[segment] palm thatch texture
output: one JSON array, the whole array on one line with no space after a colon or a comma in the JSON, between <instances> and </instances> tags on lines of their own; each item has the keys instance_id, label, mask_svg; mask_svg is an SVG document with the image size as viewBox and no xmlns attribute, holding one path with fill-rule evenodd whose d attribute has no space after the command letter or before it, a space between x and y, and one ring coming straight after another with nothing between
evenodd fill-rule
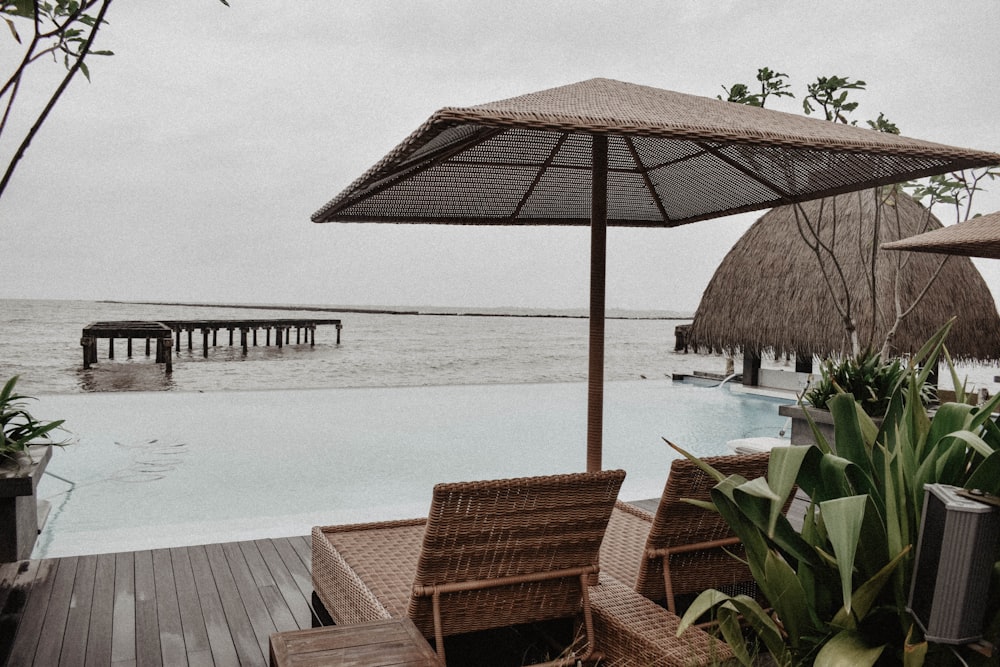
<instances>
[{"instance_id":1,"label":"palm thatch texture","mask_svg":"<svg viewBox=\"0 0 1000 667\"><path fill-rule=\"evenodd\" d=\"M312 576L315 591L337 624L348 624L407 616L426 637L433 637L443 662L445 636L518 624L576 616L582 610L588 640L586 657L595 649L588 588L597 583L599 548L625 472L611 471L435 485L428 519L313 528L312 537ZM574 663L581 655L563 662Z\"/></svg>"},{"instance_id":2,"label":"palm thatch texture","mask_svg":"<svg viewBox=\"0 0 1000 667\"><path fill-rule=\"evenodd\" d=\"M971 219L951 226L933 230L898 240L885 243L880 247L886 250L897 250L1000 259L1000 211Z\"/></svg>"},{"instance_id":3,"label":"palm thatch texture","mask_svg":"<svg viewBox=\"0 0 1000 667\"><path fill-rule=\"evenodd\" d=\"M961 169L1000 164L1000 155L942 145L779 112L606 79L591 80L476 106L443 108L357 180L313 215L312 221L591 226L591 298L587 469L600 469L602 429L606 226L667 227Z\"/></svg>"},{"instance_id":4,"label":"palm thatch texture","mask_svg":"<svg viewBox=\"0 0 1000 667\"><path fill-rule=\"evenodd\" d=\"M762 216L731 249L707 286L692 323L691 342L716 351L828 356L850 355L853 349L815 256L798 231L795 207L783 205ZM843 270L862 344L878 350L896 317L897 266L901 266L898 276L899 301L904 308L911 305L942 262L942 257L877 252L874 302L871 285L871 246L876 222L878 226L878 243L886 243L942 226L925 208L906 194L868 190L801 204L802 214L823 229L824 238L833 244ZM958 317L948 341L948 350L957 359L987 361L1000 359L1000 318L986 283L968 258L950 257L920 303L904 320L891 341L895 353L914 353L952 316ZM874 214L879 199L886 201L879 218Z\"/></svg>"}]
</instances>

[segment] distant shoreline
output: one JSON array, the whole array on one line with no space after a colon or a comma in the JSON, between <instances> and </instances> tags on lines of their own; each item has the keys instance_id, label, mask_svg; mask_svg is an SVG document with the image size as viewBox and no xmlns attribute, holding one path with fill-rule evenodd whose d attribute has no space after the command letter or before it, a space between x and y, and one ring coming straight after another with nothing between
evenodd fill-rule
<instances>
[{"instance_id":1,"label":"distant shoreline","mask_svg":"<svg viewBox=\"0 0 1000 667\"><path fill-rule=\"evenodd\" d=\"M518 313L503 309L492 310L486 309L435 308L431 307L424 309L405 309L339 306L279 305L175 302L143 301L99 300L98 303L137 305L218 308L292 311L308 311L342 313L441 316L499 317L587 319L589 314L578 312L559 312L543 311ZM629 311L611 310L606 315L606 319L639 320L692 320L692 316L674 312L636 311L631 315Z\"/></svg>"}]
</instances>

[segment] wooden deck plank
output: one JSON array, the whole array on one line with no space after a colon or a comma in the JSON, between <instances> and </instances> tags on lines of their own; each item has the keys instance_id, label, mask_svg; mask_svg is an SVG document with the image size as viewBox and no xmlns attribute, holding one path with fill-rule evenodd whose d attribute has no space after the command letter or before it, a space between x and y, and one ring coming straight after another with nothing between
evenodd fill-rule
<instances>
[{"instance_id":1,"label":"wooden deck plank","mask_svg":"<svg viewBox=\"0 0 1000 667\"><path fill-rule=\"evenodd\" d=\"M4 665L11 651L37 574L41 566L41 561L21 561L13 563L4 564L0 574L0 587L2 591L3 604L0 608L0 665Z\"/></svg>"},{"instance_id":2,"label":"wooden deck plank","mask_svg":"<svg viewBox=\"0 0 1000 667\"><path fill-rule=\"evenodd\" d=\"M14 582L17 579L21 569L21 562L10 562L6 563L0 563L0 614L3 614L10 596L14 589Z\"/></svg>"},{"instance_id":3,"label":"wooden deck plank","mask_svg":"<svg viewBox=\"0 0 1000 667\"><path fill-rule=\"evenodd\" d=\"M76 572L78 557L59 558L57 570L45 616L40 631L40 638L34 657L34 664L41 665L58 665L62 642L65 632ZM59 641L42 641L41 638L59 637Z\"/></svg>"},{"instance_id":4,"label":"wooden deck plank","mask_svg":"<svg viewBox=\"0 0 1000 667\"><path fill-rule=\"evenodd\" d=\"M80 556L77 563L75 580L65 626L65 631L58 663L63 667L81 667L85 664L97 565L97 556Z\"/></svg>"},{"instance_id":5,"label":"wooden deck plank","mask_svg":"<svg viewBox=\"0 0 1000 667\"><path fill-rule=\"evenodd\" d=\"M115 575L112 632L112 644L111 659L112 663L134 663L136 659L136 621L135 598L135 567L134 552L123 552L115 555Z\"/></svg>"},{"instance_id":6,"label":"wooden deck plank","mask_svg":"<svg viewBox=\"0 0 1000 667\"><path fill-rule=\"evenodd\" d=\"M272 540L264 539L256 542L258 549L293 617L297 628L309 628L313 623L313 612L309 597L302 593L277 550Z\"/></svg>"},{"instance_id":7,"label":"wooden deck plank","mask_svg":"<svg viewBox=\"0 0 1000 667\"><path fill-rule=\"evenodd\" d=\"M135 559L136 662L139 667L162 667L161 648L157 614L157 605L152 554L150 550L136 552Z\"/></svg>"},{"instance_id":8,"label":"wooden deck plank","mask_svg":"<svg viewBox=\"0 0 1000 667\"><path fill-rule=\"evenodd\" d=\"M153 579L155 586L155 605L162 664L170 666L176 665L180 667L187 665L187 657L172 561L169 549L157 549L152 551Z\"/></svg>"},{"instance_id":9,"label":"wooden deck plank","mask_svg":"<svg viewBox=\"0 0 1000 667\"><path fill-rule=\"evenodd\" d=\"M114 593L116 558L114 554L102 554L97 557L86 656L86 667L100 667L111 663L114 605L115 597Z\"/></svg>"},{"instance_id":10,"label":"wooden deck plank","mask_svg":"<svg viewBox=\"0 0 1000 667\"><path fill-rule=\"evenodd\" d=\"M188 553L198 593L207 634L214 662L220 667L239 666L239 660L232 635L228 626L225 613L215 580L212 573L205 547L188 547Z\"/></svg>"},{"instance_id":11,"label":"wooden deck plank","mask_svg":"<svg viewBox=\"0 0 1000 667\"><path fill-rule=\"evenodd\" d=\"M310 569L311 559L303 562L294 546L294 541L298 538L291 538L275 542L276 549L281 556L293 579L301 592L306 599L311 600L313 589Z\"/></svg>"},{"instance_id":12,"label":"wooden deck plank","mask_svg":"<svg viewBox=\"0 0 1000 667\"><path fill-rule=\"evenodd\" d=\"M204 547L214 576L227 623L241 665L264 665L263 656L253 627L242 601L225 554L222 549L222 545L217 544Z\"/></svg>"},{"instance_id":13,"label":"wooden deck plank","mask_svg":"<svg viewBox=\"0 0 1000 667\"><path fill-rule=\"evenodd\" d=\"M201 604L192 569L188 548L181 547L169 549L173 572L173 576L179 615L182 628L182 639L189 663L196 663L200 660L191 658L196 655L211 655L211 649Z\"/></svg>"},{"instance_id":14,"label":"wooden deck plank","mask_svg":"<svg viewBox=\"0 0 1000 667\"><path fill-rule=\"evenodd\" d=\"M248 541L238 544L246 561L273 625L278 632L296 630L300 627L287 604L256 543ZM265 642L265 651L270 650Z\"/></svg>"},{"instance_id":15,"label":"wooden deck plank","mask_svg":"<svg viewBox=\"0 0 1000 667\"><path fill-rule=\"evenodd\" d=\"M8 665L32 665L41 632L41 629L55 580L59 561L54 559L41 562L33 580L27 600L8 659Z\"/></svg>"},{"instance_id":16,"label":"wooden deck plank","mask_svg":"<svg viewBox=\"0 0 1000 667\"><path fill-rule=\"evenodd\" d=\"M307 537L266 539L236 543L30 561L0 565L0 665L64 665L68 666L185 665L191 667L266 666L271 632L307 628L313 625Z\"/></svg>"},{"instance_id":17,"label":"wooden deck plank","mask_svg":"<svg viewBox=\"0 0 1000 667\"><path fill-rule=\"evenodd\" d=\"M269 636L277 631L245 558L241 549L237 543L226 543L221 546L228 562L238 592L258 642L262 657L266 658L269 654Z\"/></svg>"}]
</instances>

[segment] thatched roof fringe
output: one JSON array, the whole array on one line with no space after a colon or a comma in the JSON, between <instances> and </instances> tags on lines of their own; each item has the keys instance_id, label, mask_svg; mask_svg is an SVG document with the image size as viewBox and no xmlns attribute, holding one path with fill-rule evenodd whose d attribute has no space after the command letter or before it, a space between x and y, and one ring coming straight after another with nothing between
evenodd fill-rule
<instances>
[{"instance_id":1,"label":"thatched roof fringe","mask_svg":"<svg viewBox=\"0 0 1000 667\"><path fill-rule=\"evenodd\" d=\"M894 348L900 354L913 353L952 316L958 317L946 344L954 359L965 361L992 361L1000 359L1000 317L985 281L967 257L947 258L935 255L885 252L877 253L875 314L872 310L870 279L870 250L876 222L879 226L878 245L943 226L927 209L905 194L893 192L877 218L876 191L870 190L801 204L801 211L814 225L820 224L826 242L833 244L842 264L862 345L878 349L895 317L896 264L900 265L900 305L906 309L940 266L940 274L918 306L904 320L895 337ZM826 357L851 353L850 341L814 255L800 235L793 206L775 208L760 218L732 248L706 288L691 328L691 342L721 353L762 352L779 356L808 354Z\"/></svg>"}]
</instances>

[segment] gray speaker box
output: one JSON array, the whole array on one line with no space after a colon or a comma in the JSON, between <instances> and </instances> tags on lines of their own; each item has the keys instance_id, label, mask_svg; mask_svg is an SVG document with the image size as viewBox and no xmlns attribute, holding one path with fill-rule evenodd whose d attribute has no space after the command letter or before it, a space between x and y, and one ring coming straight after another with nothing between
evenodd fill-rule
<instances>
[{"instance_id":1,"label":"gray speaker box","mask_svg":"<svg viewBox=\"0 0 1000 667\"><path fill-rule=\"evenodd\" d=\"M916 557L907 609L914 617L929 641L948 644L966 644L979 640L982 636L991 570L997 556L997 541L1000 536L1000 507L971 499L961 488L940 484L926 484Z\"/></svg>"}]
</instances>

